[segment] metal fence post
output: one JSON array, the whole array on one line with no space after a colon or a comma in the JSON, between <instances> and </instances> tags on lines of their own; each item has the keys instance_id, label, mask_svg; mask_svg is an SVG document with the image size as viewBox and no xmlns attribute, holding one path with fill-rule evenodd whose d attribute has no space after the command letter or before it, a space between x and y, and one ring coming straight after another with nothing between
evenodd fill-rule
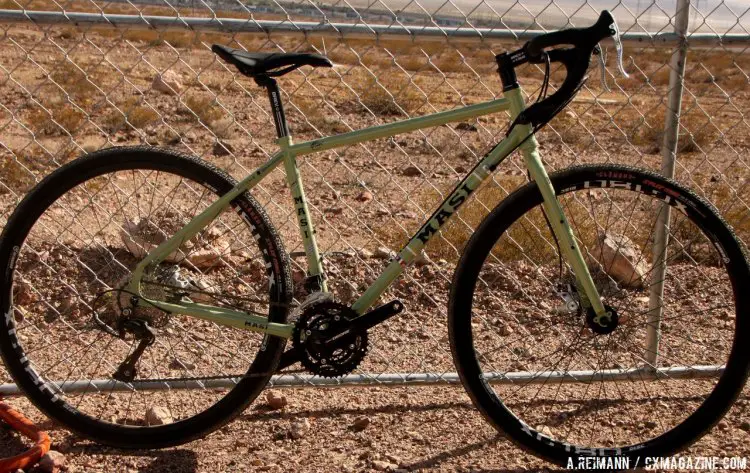
<instances>
[{"instance_id":1,"label":"metal fence post","mask_svg":"<svg viewBox=\"0 0 750 473\"><path fill-rule=\"evenodd\" d=\"M684 74L688 47L687 34L690 10L690 0L678 0L676 8L674 30L678 37L678 44L672 55L670 63L669 93L664 128L661 172L665 177L673 178L677 153L681 107L684 84ZM655 367L658 361L658 354L663 303L664 281L667 269L667 247L669 240L669 230L671 207L662 202L657 220L653 254L654 261L653 274L653 282L650 286L649 309L645 358L651 367Z\"/></svg>"}]
</instances>

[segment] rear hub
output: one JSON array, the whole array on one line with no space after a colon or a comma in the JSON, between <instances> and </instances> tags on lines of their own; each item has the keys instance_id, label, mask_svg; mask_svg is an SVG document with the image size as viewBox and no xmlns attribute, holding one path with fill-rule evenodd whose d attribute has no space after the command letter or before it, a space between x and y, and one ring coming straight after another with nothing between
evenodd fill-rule
<instances>
[{"instance_id":1,"label":"rear hub","mask_svg":"<svg viewBox=\"0 0 750 473\"><path fill-rule=\"evenodd\" d=\"M619 323L619 316L615 309L605 304L605 313L597 317L597 316L593 308L589 307L586 311L586 325L595 333L601 335L605 335L609 334L615 330Z\"/></svg>"}]
</instances>

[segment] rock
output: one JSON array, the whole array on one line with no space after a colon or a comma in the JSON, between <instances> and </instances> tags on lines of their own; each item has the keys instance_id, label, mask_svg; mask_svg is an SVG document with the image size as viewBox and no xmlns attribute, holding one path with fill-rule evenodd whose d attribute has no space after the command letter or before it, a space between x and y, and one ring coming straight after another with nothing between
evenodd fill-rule
<instances>
[{"instance_id":1,"label":"rock","mask_svg":"<svg viewBox=\"0 0 750 473\"><path fill-rule=\"evenodd\" d=\"M181 360L177 358L173 358L168 367L173 370L184 370L191 371L196 369L196 365L190 362Z\"/></svg>"},{"instance_id":2,"label":"rock","mask_svg":"<svg viewBox=\"0 0 750 473\"><path fill-rule=\"evenodd\" d=\"M608 274L619 283L625 287L634 288L642 288L645 282L644 278L647 272L643 259L643 255L639 254L635 245L629 238L623 235L611 234L606 233L600 237L596 247L592 253Z\"/></svg>"},{"instance_id":3,"label":"rock","mask_svg":"<svg viewBox=\"0 0 750 473\"><path fill-rule=\"evenodd\" d=\"M414 166L409 166L404 169L402 173L404 176L411 177L419 176L423 175L423 173L418 167Z\"/></svg>"},{"instance_id":4,"label":"rock","mask_svg":"<svg viewBox=\"0 0 750 473\"><path fill-rule=\"evenodd\" d=\"M202 278L195 281L193 281L192 287L194 290L190 292L190 298L195 302L209 303L213 301L218 288L215 283L210 283Z\"/></svg>"},{"instance_id":5,"label":"rock","mask_svg":"<svg viewBox=\"0 0 750 473\"><path fill-rule=\"evenodd\" d=\"M395 215L398 217L409 219L416 219L420 217L415 213L410 211L401 211L403 212L399 212Z\"/></svg>"},{"instance_id":6,"label":"rock","mask_svg":"<svg viewBox=\"0 0 750 473\"><path fill-rule=\"evenodd\" d=\"M391 462L397 465L400 465L402 462L401 458L398 457L390 453L385 453L385 457Z\"/></svg>"},{"instance_id":7,"label":"rock","mask_svg":"<svg viewBox=\"0 0 750 473\"><path fill-rule=\"evenodd\" d=\"M373 194L369 191L366 190L362 192L354 199L360 202L365 202L365 203L373 200L374 197Z\"/></svg>"},{"instance_id":8,"label":"rock","mask_svg":"<svg viewBox=\"0 0 750 473\"><path fill-rule=\"evenodd\" d=\"M390 259L394 257L394 252L392 252L389 248L385 247L379 247L375 250L374 255L374 257L381 259Z\"/></svg>"},{"instance_id":9,"label":"rock","mask_svg":"<svg viewBox=\"0 0 750 473\"><path fill-rule=\"evenodd\" d=\"M155 76L152 82L152 89L163 93L172 94L179 94L184 88L182 83L178 74L169 70Z\"/></svg>"},{"instance_id":10,"label":"rock","mask_svg":"<svg viewBox=\"0 0 750 473\"><path fill-rule=\"evenodd\" d=\"M191 252L187 257L189 262L196 267L202 270L210 269L216 266L224 266L225 262L222 256L222 252L217 248L207 248Z\"/></svg>"},{"instance_id":11,"label":"rock","mask_svg":"<svg viewBox=\"0 0 750 473\"><path fill-rule=\"evenodd\" d=\"M501 324L498 329L498 333L502 336L508 336L512 334L513 332L512 328L510 326L506 324Z\"/></svg>"},{"instance_id":12,"label":"rock","mask_svg":"<svg viewBox=\"0 0 750 473\"><path fill-rule=\"evenodd\" d=\"M553 434L551 430L548 426L544 425L540 425L538 426L537 426L535 430L536 430L543 435L552 438L554 438Z\"/></svg>"},{"instance_id":13,"label":"rock","mask_svg":"<svg viewBox=\"0 0 750 473\"><path fill-rule=\"evenodd\" d=\"M288 402L286 397L274 391L270 390L266 392L266 401L269 406L272 410L276 410L281 409L287 406Z\"/></svg>"},{"instance_id":14,"label":"rock","mask_svg":"<svg viewBox=\"0 0 750 473\"><path fill-rule=\"evenodd\" d=\"M87 137L83 139L80 145L84 152L88 154L95 152L106 144L106 140L101 138L90 136L92 137Z\"/></svg>"},{"instance_id":15,"label":"rock","mask_svg":"<svg viewBox=\"0 0 750 473\"><path fill-rule=\"evenodd\" d=\"M727 422L725 420L721 420L717 425L720 430L728 430L729 426Z\"/></svg>"},{"instance_id":16,"label":"rock","mask_svg":"<svg viewBox=\"0 0 750 473\"><path fill-rule=\"evenodd\" d=\"M156 406L149 409L146 413L145 420L147 424L153 426L164 425L169 424L174 422L174 421L168 409L161 407Z\"/></svg>"},{"instance_id":17,"label":"rock","mask_svg":"<svg viewBox=\"0 0 750 473\"><path fill-rule=\"evenodd\" d=\"M750 432L750 422L748 421L744 421L740 424L739 428L744 431L746 432Z\"/></svg>"},{"instance_id":18,"label":"rock","mask_svg":"<svg viewBox=\"0 0 750 473\"><path fill-rule=\"evenodd\" d=\"M165 232L147 218L143 218L137 223L128 220L123 223L123 228L120 232L121 239L129 252L135 257L139 259L143 258L160 244L168 238ZM180 248L169 254L164 260L171 263L177 263L182 262L185 258L185 254Z\"/></svg>"},{"instance_id":19,"label":"rock","mask_svg":"<svg viewBox=\"0 0 750 473\"><path fill-rule=\"evenodd\" d=\"M369 418L365 416L360 416L362 417L357 417L352 424L351 429L357 432L361 431L365 429L369 426L371 422L370 418Z\"/></svg>"},{"instance_id":20,"label":"rock","mask_svg":"<svg viewBox=\"0 0 750 473\"><path fill-rule=\"evenodd\" d=\"M357 249L357 253L361 258L365 259L373 257L373 253L365 248Z\"/></svg>"},{"instance_id":21,"label":"rock","mask_svg":"<svg viewBox=\"0 0 750 473\"><path fill-rule=\"evenodd\" d=\"M36 298L34 293L30 284L26 282L21 280L14 283L14 288L15 290L13 295L14 303L19 305L23 305L34 302Z\"/></svg>"},{"instance_id":22,"label":"rock","mask_svg":"<svg viewBox=\"0 0 750 473\"><path fill-rule=\"evenodd\" d=\"M310 429L311 425L308 419L304 419L302 420L296 421L292 423L290 428L289 435L294 439L299 439L303 437Z\"/></svg>"},{"instance_id":23,"label":"rock","mask_svg":"<svg viewBox=\"0 0 750 473\"><path fill-rule=\"evenodd\" d=\"M305 272L302 270L296 269L292 271L292 278L295 286L299 286L303 284L307 276Z\"/></svg>"},{"instance_id":24,"label":"rock","mask_svg":"<svg viewBox=\"0 0 750 473\"><path fill-rule=\"evenodd\" d=\"M398 465L393 464L389 462L380 460L374 460L370 463L374 469L378 471L392 471L397 469Z\"/></svg>"},{"instance_id":25,"label":"rock","mask_svg":"<svg viewBox=\"0 0 750 473\"><path fill-rule=\"evenodd\" d=\"M414 262L416 265L420 267L428 265L431 262L429 258L424 251L422 251L415 257Z\"/></svg>"},{"instance_id":26,"label":"rock","mask_svg":"<svg viewBox=\"0 0 750 473\"><path fill-rule=\"evenodd\" d=\"M455 127L456 130L467 131L475 132L479 129L473 124L464 122L459 122Z\"/></svg>"},{"instance_id":27,"label":"rock","mask_svg":"<svg viewBox=\"0 0 750 473\"><path fill-rule=\"evenodd\" d=\"M216 141L213 147L212 151L215 156L226 156L232 154L234 154L235 150L233 146L229 143L221 141Z\"/></svg>"},{"instance_id":28,"label":"rock","mask_svg":"<svg viewBox=\"0 0 750 473\"><path fill-rule=\"evenodd\" d=\"M38 471L46 473L56 473L66 469L65 466L65 457L62 453L52 450L51 450L39 460L37 467Z\"/></svg>"},{"instance_id":29,"label":"rock","mask_svg":"<svg viewBox=\"0 0 750 473\"><path fill-rule=\"evenodd\" d=\"M74 316L78 314L78 310L75 297L71 296L63 299L60 304L58 310L62 316Z\"/></svg>"}]
</instances>

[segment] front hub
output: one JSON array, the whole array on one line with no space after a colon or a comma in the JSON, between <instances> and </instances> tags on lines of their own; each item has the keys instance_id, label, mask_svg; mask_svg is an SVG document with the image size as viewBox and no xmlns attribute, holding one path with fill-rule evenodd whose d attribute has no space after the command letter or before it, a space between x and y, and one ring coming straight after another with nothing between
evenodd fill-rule
<instances>
[{"instance_id":1,"label":"front hub","mask_svg":"<svg viewBox=\"0 0 750 473\"><path fill-rule=\"evenodd\" d=\"M605 304L605 313L599 316L598 317L593 308L589 307L586 312L586 322L589 328L596 334L605 335L611 333L617 328L619 321L619 317L615 309Z\"/></svg>"}]
</instances>

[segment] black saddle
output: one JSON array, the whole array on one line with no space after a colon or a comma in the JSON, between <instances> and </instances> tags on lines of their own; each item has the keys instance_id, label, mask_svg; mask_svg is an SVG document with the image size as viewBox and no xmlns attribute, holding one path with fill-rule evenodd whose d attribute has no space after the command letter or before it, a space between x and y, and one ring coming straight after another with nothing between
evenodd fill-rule
<instances>
[{"instance_id":1,"label":"black saddle","mask_svg":"<svg viewBox=\"0 0 750 473\"><path fill-rule=\"evenodd\" d=\"M214 44L211 50L225 61L236 66L241 73L253 77L266 75L272 77L280 76L305 65L316 67L333 67L332 62L326 57L318 54L308 53L259 53L230 48Z\"/></svg>"}]
</instances>

